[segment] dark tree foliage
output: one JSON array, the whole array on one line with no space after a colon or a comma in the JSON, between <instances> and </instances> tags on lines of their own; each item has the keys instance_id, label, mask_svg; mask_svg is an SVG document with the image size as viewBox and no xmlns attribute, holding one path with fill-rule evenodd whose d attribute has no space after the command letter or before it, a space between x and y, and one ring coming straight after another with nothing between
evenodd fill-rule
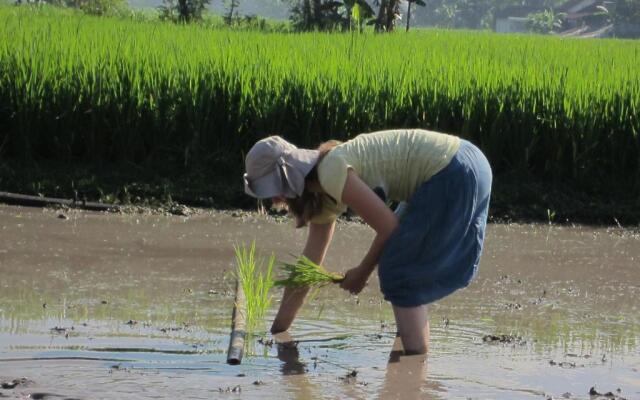
<instances>
[{"instance_id":1,"label":"dark tree foliage","mask_svg":"<svg viewBox=\"0 0 640 400\"><path fill-rule=\"evenodd\" d=\"M318 31L331 30L339 28L344 24L343 17L338 10L342 3L335 1L309 0L302 0L293 5L291 12L290 18L295 29L299 31Z\"/></svg>"},{"instance_id":2,"label":"dark tree foliage","mask_svg":"<svg viewBox=\"0 0 640 400\"><path fill-rule=\"evenodd\" d=\"M163 0L163 5L159 7L161 14L161 19L168 20L175 22L181 22L186 23L202 19L202 13L206 7L210 2L210 0Z\"/></svg>"},{"instance_id":3,"label":"dark tree foliage","mask_svg":"<svg viewBox=\"0 0 640 400\"><path fill-rule=\"evenodd\" d=\"M349 30L352 26L354 21L352 21L352 10L356 4L359 9L360 20L365 20L369 18L373 15L373 10L365 0L346 0L342 1L326 0L298 0L292 5L290 19L295 30L300 31L316 31Z\"/></svg>"},{"instance_id":4,"label":"dark tree foliage","mask_svg":"<svg viewBox=\"0 0 640 400\"><path fill-rule=\"evenodd\" d=\"M224 18L225 23L228 25L233 25L234 21L239 19L238 15L238 11L237 11L240 4L240 0L227 0L225 3L227 7L227 12Z\"/></svg>"},{"instance_id":5,"label":"dark tree foliage","mask_svg":"<svg viewBox=\"0 0 640 400\"><path fill-rule=\"evenodd\" d=\"M375 22L375 32L389 32L393 30L395 25L395 21L400 17L400 0L379 0L379 4L378 15Z\"/></svg>"}]
</instances>

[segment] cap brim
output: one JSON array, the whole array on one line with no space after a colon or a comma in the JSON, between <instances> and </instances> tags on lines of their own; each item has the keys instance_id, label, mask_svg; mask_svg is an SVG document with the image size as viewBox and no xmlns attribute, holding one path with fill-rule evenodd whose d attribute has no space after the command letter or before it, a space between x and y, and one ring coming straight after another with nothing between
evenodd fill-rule
<instances>
[{"instance_id":1,"label":"cap brim","mask_svg":"<svg viewBox=\"0 0 640 400\"><path fill-rule=\"evenodd\" d=\"M275 197L283 195L283 181L277 169L273 171L273 172L262 177L251 181L248 180L245 173L244 181L245 185L245 193L246 193L254 197L262 199Z\"/></svg>"},{"instance_id":2,"label":"cap brim","mask_svg":"<svg viewBox=\"0 0 640 400\"><path fill-rule=\"evenodd\" d=\"M250 180L245 172L244 177L245 193L257 198L263 199L281 196L291 198L301 195L304 189L305 181L306 176L316 164L320 153L316 150L296 149L285 156L286 162L266 175L256 179Z\"/></svg>"},{"instance_id":3,"label":"cap brim","mask_svg":"<svg viewBox=\"0 0 640 400\"><path fill-rule=\"evenodd\" d=\"M297 149L291 153L292 161L296 162L296 166L302 174L304 178L317 163L319 156L319 150Z\"/></svg>"}]
</instances>

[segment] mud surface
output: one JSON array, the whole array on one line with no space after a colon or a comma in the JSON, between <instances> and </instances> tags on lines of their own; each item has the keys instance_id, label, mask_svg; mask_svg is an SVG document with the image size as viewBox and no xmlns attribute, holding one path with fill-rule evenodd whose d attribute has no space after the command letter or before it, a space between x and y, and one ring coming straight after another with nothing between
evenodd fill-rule
<instances>
[{"instance_id":1,"label":"mud surface","mask_svg":"<svg viewBox=\"0 0 640 400\"><path fill-rule=\"evenodd\" d=\"M255 240L262 255L287 260L300 251L306 234L272 218L243 213L199 213L191 216L121 215L68 211L59 219L60 211L0 206L0 398L78 399L189 398L259 399L283 398L572 399L640 399L640 235L632 230L538 225L490 225L480 274L471 286L430 307L431 347L428 357L399 357L391 307L382 301L375 278L359 297L353 297L336 287L324 288L308 303L289 336L260 334L250 340L251 348L242 365L234 367L225 364L232 303L233 244ZM373 235L367 227L351 223L340 223L326 265L339 273L357 264Z\"/></svg>"}]
</instances>

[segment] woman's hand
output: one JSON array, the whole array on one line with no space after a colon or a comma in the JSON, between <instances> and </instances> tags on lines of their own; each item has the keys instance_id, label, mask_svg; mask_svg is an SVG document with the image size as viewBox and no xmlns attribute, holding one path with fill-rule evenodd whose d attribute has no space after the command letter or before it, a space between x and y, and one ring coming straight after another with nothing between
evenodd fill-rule
<instances>
[{"instance_id":1,"label":"woman's hand","mask_svg":"<svg viewBox=\"0 0 640 400\"><path fill-rule=\"evenodd\" d=\"M352 294L359 294L366 285L370 275L372 271L368 269L361 266L359 266L349 270L346 272L344 280L340 283L340 287L348 291Z\"/></svg>"}]
</instances>

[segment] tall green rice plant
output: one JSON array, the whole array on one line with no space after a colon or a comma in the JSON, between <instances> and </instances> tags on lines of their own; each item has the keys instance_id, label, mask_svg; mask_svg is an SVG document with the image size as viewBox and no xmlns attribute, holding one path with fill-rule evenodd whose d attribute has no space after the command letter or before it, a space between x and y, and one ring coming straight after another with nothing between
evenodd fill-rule
<instances>
[{"instance_id":1,"label":"tall green rice plant","mask_svg":"<svg viewBox=\"0 0 640 400\"><path fill-rule=\"evenodd\" d=\"M358 133L385 128L418 127L456 134L478 143L489 157L496 174L513 171L545 180L567 182L601 193L616 190L622 195L635 198L640 194L640 58L640 42L627 40L574 40L566 38L418 29L407 34L377 35L347 35L322 33L288 34L225 31L192 26L91 17L50 9L35 10L0 6L0 51L0 159L24 159L121 161L183 166L227 158L241 173L241 153L266 132L281 134L300 145L312 146L328 138L346 140Z\"/></svg>"},{"instance_id":2,"label":"tall green rice plant","mask_svg":"<svg viewBox=\"0 0 640 400\"><path fill-rule=\"evenodd\" d=\"M249 247L243 244L234 246L236 261L236 276L244 291L246 302L246 327L247 333L251 334L255 332L263 322L266 313L271 305L272 297L269 292L273 285L272 273L275 257L271 255L266 264L257 261L255 255L255 241L252 241Z\"/></svg>"}]
</instances>

